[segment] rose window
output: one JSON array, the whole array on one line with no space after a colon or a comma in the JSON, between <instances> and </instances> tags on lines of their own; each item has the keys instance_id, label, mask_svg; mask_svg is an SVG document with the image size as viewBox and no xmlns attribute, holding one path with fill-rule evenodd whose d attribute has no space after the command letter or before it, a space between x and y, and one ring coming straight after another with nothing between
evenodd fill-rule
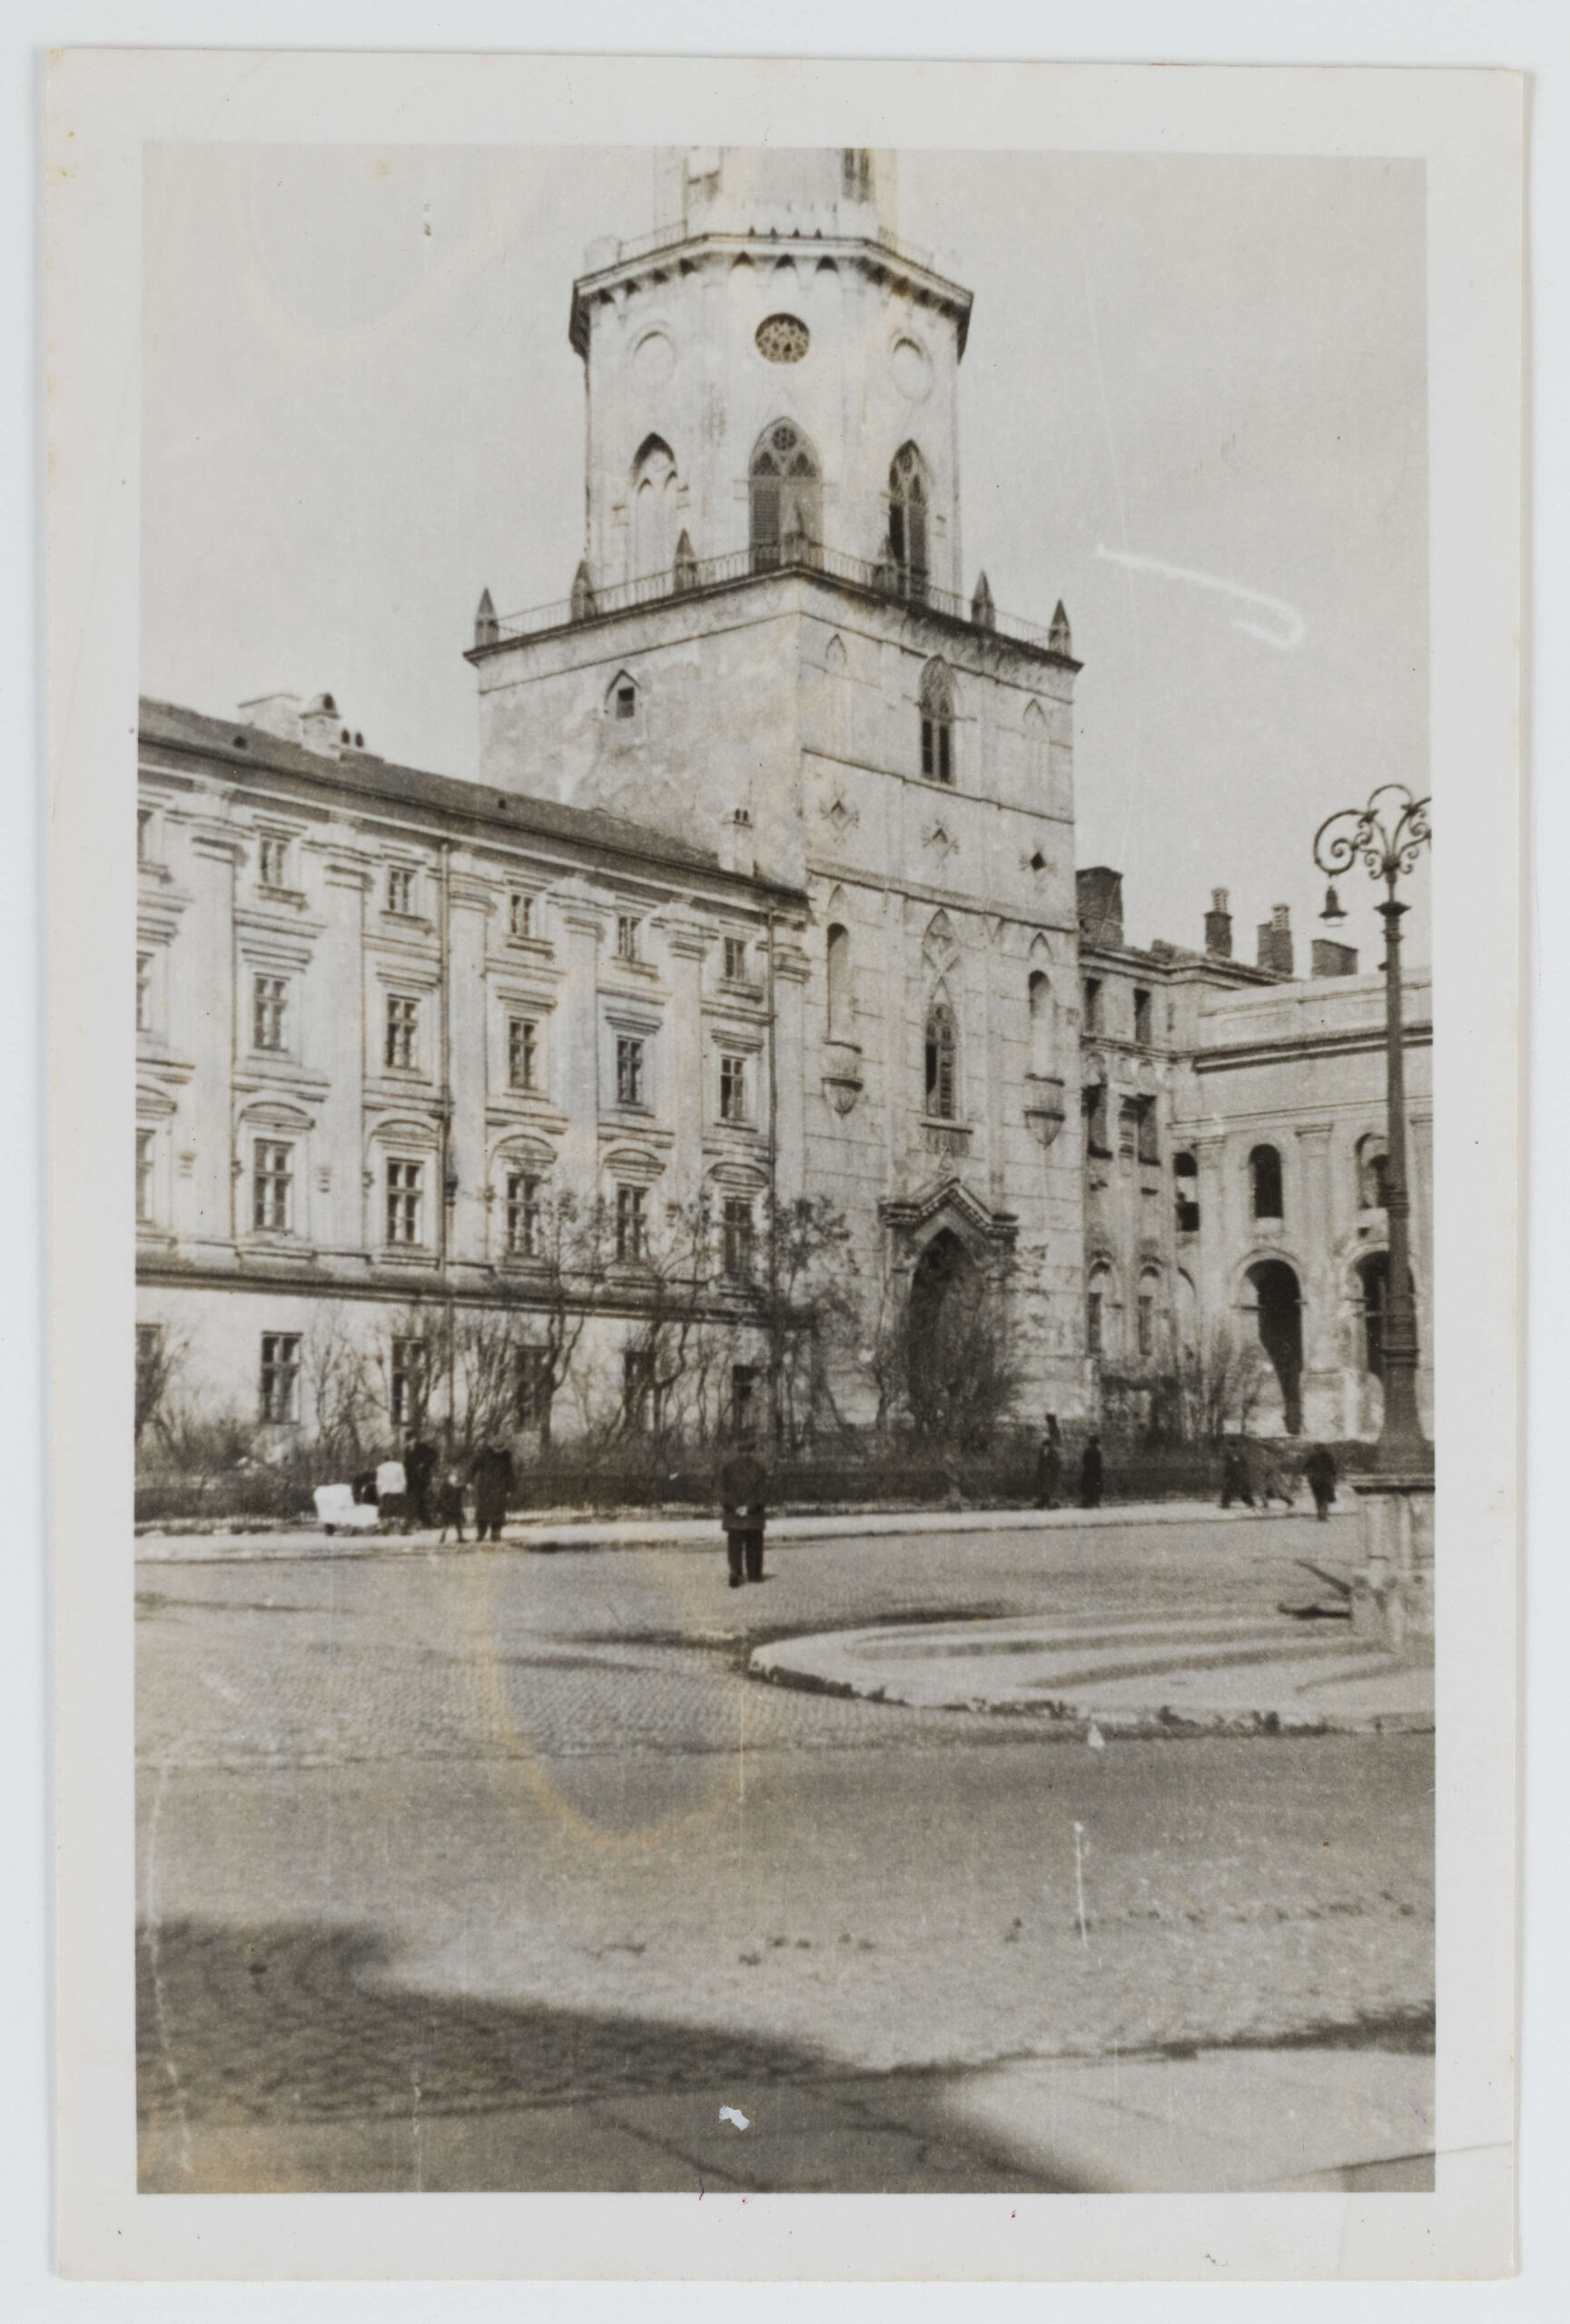
<instances>
[{"instance_id":1,"label":"rose window","mask_svg":"<svg viewBox=\"0 0 1570 2324\"><path fill-rule=\"evenodd\" d=\"M759 326L755 335L757 347L765 359L773 362L790 363L800 361L809 350L810 335L805 323L794 316L780 313L765 319Z\"/></svg>"}]
</instances>

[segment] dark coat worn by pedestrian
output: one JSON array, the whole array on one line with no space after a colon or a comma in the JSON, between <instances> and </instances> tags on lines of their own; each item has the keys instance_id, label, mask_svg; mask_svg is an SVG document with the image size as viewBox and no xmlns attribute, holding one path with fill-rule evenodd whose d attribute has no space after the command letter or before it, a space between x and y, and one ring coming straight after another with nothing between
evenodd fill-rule
<instances>
[{"instance_id":1,"label":"dark coat worn by pedestrian","mask_svg":"<svg viewBox=\"0 0 1570 2324\"><path fill-rule=\"evenodd\" d=\"M1056 1508L1061 1492L1063 1472L1063 1461L1061 1442L1055 1433L1050 1433L1042 1439L1038 1451L1036 1464L1036 1507L1043 1509Z\"/></svg>"},{"instance_id":2,"label":"dark coat worn by pedestrian","mask_svg":"<svg viewBox=\"0 0 1570 2324\"><path fill-rule=\"evenodd\" d=\"M476 1502L477 1538L499 1540L507 1512L507 1503L514 1483L514 1470L511 1453L504 1447L492 1444L484 1447L474 1462L472 1472Z\"/></svg>"},{"instance_id":3,"label":"dark coat worn by pedestrian","mask_svg":"<svg viewBox=\"0 0 1570 2324\"><path fill-rule=\"evenodd\" d=\"M1313 1494L1318 1517L1322 1520L1327 1517L1330 1503L1335 1500L1338 1474L1336 1460L1328 1447L1322 1445L1314 1447L1303 1463L1303 1472Z\"/></svg>"},{"instance_id":4,"label":"dark coat worn by pedestrian","mask_svg":"<svg viewBox=\"0 0 1570 2324\"><path fill-rule=\"evenodd\" d=\"M436 1447L421 1439L410 1444L404 1457L410 1517L414 1524L422 1529L430 1522L430 1492L438 1461Z\"/></svg>"},{"instance_id":5,"label":"dark coat worn by pedestrian","mask_svg":"<svg viewBox=\"0 0 1570 2324\"><path fill-rule=\"evenodd\" d=\"M1098 1437L1092 1436L1086 1444L1080 1463L1080 1495L1081 1506L1087 1509L1099 1507L1101 1502L1104 1475L1103 1458Z\"/></svg>"},{"instance_id":6,"label":"dark coat worn by pedestrian","mask_svg":"<svg viewBox=\"0 0 1570 2324\"><path fill-rule=\"evenodd\" d=\"M718 1476L722 1526L726 1534L731 1587L739 1586L743 1581L762 1581L768 1475L765 1464L751 1447L744 1447L729 1456L722 1465Z\"/></svg>"}]
</instances>

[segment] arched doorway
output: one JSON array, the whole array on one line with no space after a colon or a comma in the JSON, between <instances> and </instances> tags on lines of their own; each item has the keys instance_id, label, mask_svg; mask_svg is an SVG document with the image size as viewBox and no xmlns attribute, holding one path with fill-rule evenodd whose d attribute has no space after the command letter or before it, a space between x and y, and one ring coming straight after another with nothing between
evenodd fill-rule
<instances>
[{"instance_id":1,"label":"arched doorway","mask_svg":"<svg viewBox=\"0 0 1570 2324\"><path fill-rule=\"evenodd\" d=\"M967 1433L977 1386L978 1326L987 1302L980 1275L970 1251L953 1228L943 1228L928 1243L919 1257L912 1279L906 1325L905 1367L912 1415L923 1431L949 1442Z\"/></svg>"},{"instance_id":2,"label":"arched doorway","mask_svg":"<svg viewBox=\"0 0 1570 2324\"><path fill-rule=\"evenodd\" d=\"M1301 1384L1302 1362L1301 1295L1296 1273L1284 1260L1263 1260L1249 1269L1248 1279L1256 1295L1259 1340L1275 1372L1280 1387L1287 1432L1295 1436L1302 1432Z\"/></svg>"}]
</instances>

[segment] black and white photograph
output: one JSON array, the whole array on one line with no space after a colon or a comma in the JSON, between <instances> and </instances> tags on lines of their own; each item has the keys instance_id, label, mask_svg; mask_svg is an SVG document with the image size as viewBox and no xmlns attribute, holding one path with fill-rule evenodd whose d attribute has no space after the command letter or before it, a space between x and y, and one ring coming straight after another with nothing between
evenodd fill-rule
<instances>
[{"instance_id":1,"label":"black and white photograph","mask_svg":"<svg viewBox=\"0 0 1570 2324\"><path fill-rule=\"evenodd\" d=\"M992 2197L1293 2195L1432 2197L1439 2187L1436 1637L1445 1622L1446 1368L1469 1361L1435 1261L1451 1079L1436 1086L1436 869L1431 184L1421 153L942 146L190 136L141 148L133 799L104 786L100 843L135 892L119 1210L134 1286L133 1415L87 1452L126 1467L134 1543L134 1907L106 1940L134 1970L134 2187L139 2197L542 2195Z\"/></svg>"}]
</instances>

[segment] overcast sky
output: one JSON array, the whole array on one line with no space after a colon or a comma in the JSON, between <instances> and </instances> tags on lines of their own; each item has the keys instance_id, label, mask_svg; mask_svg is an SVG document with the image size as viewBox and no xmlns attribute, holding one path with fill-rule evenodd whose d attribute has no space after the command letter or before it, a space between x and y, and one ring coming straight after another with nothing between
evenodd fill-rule
<instances>
[{"instance_id":1,"label":"overcast sky","mask_svg":"<svg viewBox=\"0 0 1570 2324\"><path fill-rule=\"evenodd\" d=\"M1324 889L1308 854L1318 821L1388 779L1427 790L1427 517L1423 175L1417 162L913 153L901 156L901 232L976 293L961 393L966 584L984 567L999 606L1042 623L1063 598L1080 658L1076 757L1079 862L1123 869L1130 937L1198 943L1210 887L1229 887L1243 953L1273 902L1291 902L1302 970ZM222 715L262 692L331 690L372 750L451 774L477 772L473 675L461 658L482 586L504 613L563 596L583 545L583 382L567 336L570 282L593 236L638 234L653 223L653 157L642 151L211 146L149 149L143 427L143 671L147 692ZM1344 890L1365 969L1380 960L1371 885L1361 874ZM1426 872L1418 872L1414 950L1427 955Z\"/></svg>"}]
</instances>

